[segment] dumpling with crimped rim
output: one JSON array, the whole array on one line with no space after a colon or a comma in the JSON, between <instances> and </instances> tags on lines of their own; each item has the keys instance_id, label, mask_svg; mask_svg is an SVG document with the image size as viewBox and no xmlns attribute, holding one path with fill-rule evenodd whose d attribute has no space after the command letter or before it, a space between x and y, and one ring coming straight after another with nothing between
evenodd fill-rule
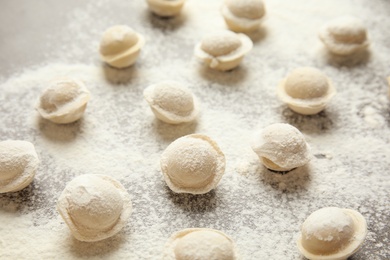
<instances>
[{"instance_id":1,"label":"dumpling with crimped rim","mask_svg":"<svg viewBox=\"0 0 390 260\"><path fill-rule=\"evenodd\" d=\"M32 143L25 141L13 140L0 141L0 193L13 192L21 190L29 185L33 180L37 169L39 165L39 161L38 156Z\"/></svg>"},{"instance_id":2,"label":"dumpling with crimped rim","mask_svg":"<svg viewBox=\"0 0 390 260\"><path fill-rule=\"evenodd\" d=\"M357 211L350 209L343 209L335 207L325 207L314 212L306 219L301 228L301 234L297 242L298 247L301 253L308 259L325 260L341 260L346 259L353 254L357 252L364 242L367 232L367 224L363 216Z\"/></svg>"},{"instance_id":3,"label":"dumpling with crimped rim","mask_svg":"<svg viewBox=\"0 0 390 260\"><path fill-rule=\"evenodd\" d=\"M301 67L303 68L298 68L289 73L287 77L279 84L277 91L279 98L288 105L290 109L300 114L307 115L317 114L324 109L329 101L337 93L331 81L327 76L317 69L309 67Z\"/></svg>"},{"instance_id":4,"label":"dumpling with crimped rim","mask_svg":"<svg viewBox=\"0 0 390 260\"><path fill-rule=\"evenodd\" d=\"M128 26L124 25L116 25L107 29L103 34L100 44L100 53L102 60L111 66L117 68L124 68L133 65L136 61L145 42L144 37L140 34L136 32Z\"/></svg>"},{"instance_id":5,"label":"dumpling with crimped rim","mask_svg":"<svg viewBox=\"0 0 390 260\"><path fill-rule=\"evenodd\" d=\"M195 56L204 62L208 66L213 69L224 71L230 70L238 66L241 62L245 54L249 52L252 48L253 44L250 38L243 34L238 34L231 31L225 30L212 33L205 36L200 43L196 45L195 50Z\"/></svg>"},{"instance_id":6,"label":"dumpling with crimped rim","mask_svg":"<svg viewBox=\"0 0 390 260\"><path fill-rule=\"evenodd\" d=\"M176 15L180 14L180 13L185 2L185 0L146 0L147 3L149 7L152 12L159 16L166 17L176 16Z\"/></svg>"},{"instance_id":7,"label":"dumpling with crimped rim","mask_svg":"<svg viewBox=\"0 0 390 260\"><path fill-rule=\"evenodd\" d=\"M177 124L194 121L199 113L199 106L197 100L189 89L180 83L173 81L165 81L151 85L144 90L144 97L149 104L152 111L158 119L170 124Z\"/></svg>"},{"instance_id":8,"label":"dumpling with crimped rim","mask_svg":"<svg viewBox=\"0 0 390 260\"><path fill-rule=\"evenodd\" d=\"M57 209L75 238L82 241L91 242L102 240L112 236L119 232L125 225L131 214L132 208L130 197L125 188L116 180L106 175L90 174L85 174L77 177L67 184L60 196L57 203Z\"/></svg>"},{"instance_id":9,"label":"dumpling with crimped rim","mask_svg":"<svg viewBox=\"0 0 390 260\"><path fill-rule=\"evenodd\" d=\"M266 11L264 3L262 0L225 0L221 10L223 16L226 23L231 30L238 32L249 32L257 30L260 26Z\"/></svg>"},{"instance_id":10,"label":"dumpling with crimped rim","mask_svg":"<svg viewBox=\"0 0 390 260\"><path fill-rule=\"evenodd\" d=\"M346 15L334 19L327 23L320 31L319 36L322 41L330 52L339 55L351 55L359 51L367 48L369 44L366 27L364 25L359 19L353 16Z\"/></svg>"},{"instance_id":11,"label":"dumpling with crimped rim","mask_svg":"<svg viewBox=\"0 0 390 260\"><path fill-rule=\"evenodd\" d=\"M90 97L90 93L82 81L69 78L59 78L51 81L48 88L44 90L36 107L36 108L43 118L47 119L55 123L64 124L70 123L76 121L82 117L86 109Z\"/></svg>"},{"instance_id":12,"label":"dumpling with crimped rim","mask_svg":"<svg viewBox=\"0 0 390 260\"><path fill-rule=\"evenodd\" d=\"M252 142L252 149L259 157L259 158L265 167L272 170L281 172L285 171L289 171L295 168L303 166L310 161L311 157L310 149L304 137L300 131L292 125L283 123L277 123L268 126L255 135Z\"/></svg>"},{"instance_id":13,"label":"dumpling with crimped rim","mask_svg":"<svg viewBox=\"0 0 390 260\"><path fill-rule=\"evenodd\" d=\"M177 193L205 194L216 187L225 172L225 157L224 155L218 146L212 139L205 135L197 134L193 134L179 138L173 142L166 148L161 157L160 163L162 172L165 180L170 189Z\"/></svg>"},{"instance_id":14,"label":"dumpling with crimped rim","mask_svg":"<svg viewBox=\"0 0 390 260\"><path fill-rule=\"evenodd\" d=\"M187 228L189 229L184 229L172 234L165 246L163 260L196 260L200 259L217 260L235 260L239 259L235 243L231 238L219 230L204 228Z\"/></svg>"}]
</instances>

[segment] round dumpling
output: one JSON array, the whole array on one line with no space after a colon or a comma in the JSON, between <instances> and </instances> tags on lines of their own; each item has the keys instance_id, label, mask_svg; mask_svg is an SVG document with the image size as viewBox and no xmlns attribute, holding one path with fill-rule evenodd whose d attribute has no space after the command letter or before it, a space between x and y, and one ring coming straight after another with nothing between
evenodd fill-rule
<instances>
[{"instance_id":1,"label":"round dumpling","mask_svg":"<svg viewBox=\"0 0 390 260\"><path fill-rule=\"evenodd\" d=\"M184 229L173 234L167 242L163 259L166 260L190 260L207 259L230 260L234 260L238 259L236 247L232 239L222 232L214 229L200 228L193 228L189 229Z\"/></svg>"},{"instance_id":2,"label":"round dumpling","mask_svg":"<svg viewBox=\"0 0 390 260\"><path fill-rule=\"evenodd\" d=\"M124 68L133 65L136 61L139 55L141 49L144 44L144 37L136 32L131 28L125 25L116 25L107 29L103 34L100 44L100 52L102 60L111 66L117 68Z\"/></svg>"},{"instance_id":3,"label":"round dumpling","mask_svg":"<svg viewBox=\"0 0 390 260\"><path fill-rule=\"evenodd\" d=\"M90 98L90 93L83 83L79 80L68 78L60 78L51 81L48 88L43 91L36 108L43 118L47 119L55 123L64 124L71 123L81 118L86 110L87 104Z\"/></svg>"},{"instance_id":4,"label":"round dumpling","mask_svg":"<svg viewBox=\"0 0 390 260\"><path fill-rule=\"evenodd\" d=\"M263 129L260 133L256 134L252 144L252 148L266 168L276 171L289 171L295 168L305 165L311 158L309 146L306 142L304 137L299 130L291 125L282 123L276 123L278 124L273 124Z\"/></svg>"},{"instance_id":5,"label":"round dumpling","mask_svg":"<svg viewBox=\"0 0 390 260\"><path fill-rule=\"evenodd\" d=\"M112 236L119 232L125 224L131 213L131 201L129 195L120 183L108 176L100 175L85 174L77 177L67 184L58 201L57 208L63 218L73 234L78 240L91 242L101 240Z\"/></svg>"},{"instance_id":6,"label":"round dumpling","mask_svg":"<svg viewBox=\"0 0 390 260\"><path fill-rule=\"evenodd\" d=\"M144 90L144 96L146 100L149 104L153 113L154 113L157 118L167 123L173 124L177 124L185 122L190 122L196 119L199 111L197 102L194 96L190 90L186 87L179 83L172 81L165 81L160 83L156 84L150 86Z\"/></svg>"},{"instance_id":7,"label":"round dumpling","mask_svg":"<svg viewBox=\"0 0 390 260\"><path fill-rule=\"evenodd\" d=\"M223 154L216 143L207 136L198 134L193 134L182 137L176 140L169 145L163 153L161 157L161 168L166 182L170 189L178 193L184 193L201 194L206 193L215 188L223 175L225 170L225 158Z\"/></svg>"},{"instance_id":8,"label":"round dumpling","mask_svg":"<svg viewBox=\"0 0 390 260\"><path fill-rule=\"evenodd\" d=\"M238 66L241 62L245 54L249 52L252 48L253 44L249 37L243 34L238 34L227 30L212 33L205 36L202 40L195 48L195 55L204 63L213 69L224 71L233 69Z\"/></svg>"},{"instance_id":9,"label":"round dumpling","mask_svg":"<svg viewBox=\"0 0 390 260\"><path fill-rule=\"evenodd\" d=\"M316 259L320 257L325 260L328 259L346 259L360 248L364 240L367 233L367 225L363 216L357 211L349 209L343 209L335 207L326 207L313 212L304 222L301 229L301 235L298 241L299 250L309 259Z\"/></svg>"},{"instance_id":10,"label":"round dumpling","mask_svg":"<svg viewBox=\"0 0 390 260\"><path fill-rule=\"evenodd\" d=\"M29 185L33 180L37 169L39 165L39 161L38 156L32 143L26 141L14 140L8 140L0 142L0 193L13 192L21 190Z\"/></svg>"},{"instance_id":11,"label":"round dumpling","mask_svg":"<svg viewBox=\"0 0 390 260\"><path fill-rule=\"evenodd\" d=\"M364 25L358 18L351 16L343 16L334 19L324 26L320 32L319 36L322 41L325 45L328 50L333 53L339 55L350 55L367 48L369 44L368 42L366 29Z\"/></svg>"},{"instance_id":12,"label":"round dumpling","mask_svg":"<svg viewBox=\"0 0 390 260\"><path fill-rule=\"evenodd\" d=\"M309 115L318 113L324 109L329 101L336 93L335 89L327 76L317 69L309 67L302 67L294 70L282 81L278 88L278 96L283 101L294 111L300 114Z\"/></svg>"}]
</instances>

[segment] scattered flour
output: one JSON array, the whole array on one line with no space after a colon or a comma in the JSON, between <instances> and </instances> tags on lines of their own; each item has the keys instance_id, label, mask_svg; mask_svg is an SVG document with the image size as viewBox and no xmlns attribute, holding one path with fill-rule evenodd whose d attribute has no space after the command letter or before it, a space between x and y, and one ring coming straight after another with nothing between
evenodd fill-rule
<instances>
[{"instance_id":1,"label":"scattered flour","mask_svg":"<svg viewBox=\"0 0 390 260\"><path fill-rule=\"evenodd\" d=\"M32 184L20 192L0 195L0 259L160 259L166 242L172 233L185 228L212 228L223 231L234 240L243 259L300 259L296 241L301 224L314 210L329 206L356 209L367 219L369 231L366 243L353 259L389 259L389 222L390 116L389 100L385 96L388 88L385 81L388 71L390 45L383 33L383 25L390 23L390 4L380 0L336 1L268 1L263 29L251 36L255 46L238 68L230 72L211 71L200 64L193 56L194 45L208 32L227 28L220 13L221 1L187 1L180 16L170 19L161 19L150 14L144 1L118 1L99 0L91 1L67 14L69 23L47 37L46 61L31 68L23 68L7 78L0 76L0 134L3 139L22 139L33 143L42 162ZM57 199L67 183L75 177L86 173L111 175L125 186L133 201L133 212L125 229L109 239L93 243L86 243L75 240L55 209ZM206 134L216 141L226 156L226 172L215 190L203 195L175 194L165 184L159 167L160 155L171 142L180 137L192 133ZM314 156L309 164L283 175L267 171L250 147L250 138L255 131L277 122L292 124L304 134ZM302 116L290 111L276 96L276 86L289 70L303 66L317 67L332 79L338 92L323 112L313 116ZM92 94L83 119L68 125L57 125L41 118L33 107L48 81L57 76L77 78L83 81ZM192 123L174 126L158 121L141 95L146 87L162 80L175 80L187 85L202 104L199 119ZM372 45L368 54L346 59L327 55L317 36L319 27L327 20L346 13L357 14L364 19ZM115 24L127 24L144 35L146 43L135 66L119 71L106 66L99 61L98 46L102 31Z\"/></svg>"}]
</instances>

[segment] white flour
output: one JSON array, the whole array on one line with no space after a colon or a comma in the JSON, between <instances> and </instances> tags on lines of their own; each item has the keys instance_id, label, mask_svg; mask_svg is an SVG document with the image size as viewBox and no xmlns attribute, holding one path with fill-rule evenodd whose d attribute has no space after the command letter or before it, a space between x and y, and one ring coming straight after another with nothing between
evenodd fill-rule
<instances>
[{"instance_id":1,"label":"white flour","mask_svg":"<svg viewBox=\"0 0 390 260\"><path fill-rule=\"evenodd\" d=\"M267 16L262 32L252 35L255 47L244 59L240 67L230 72L217 72L206 69L193 58L193 47L206 33L226 27L219 12L221 1L188 1L181 16L172 20L160 19L150 15L144 1L119 1L97 0L68 13L68 24L62 30L53 32L48 39L45 63L18 71L0 84L0 134L3 139L22 139L34 143L42 163L32 184L21 192L0 195L0 259L160 259L166 241L172 233L184 228L203 227L218 229L233 238L243 259L301 259L295 242L301 225L308 215L322 207L333 206L358 210L367 218L369 231L367 240L354 259L389 259L389 224L390 112L386 81L390 59L390 44L382 29L390 24L389 3L380 0L338 1L267 1ZM133 212L124 230L112 238L94 243L86 243L75 240L55 209L56 201L67 182L74 177L85 173L110 175L122 183L130 194L133 202ZM203 133L215 140L226 156L226 172L216 190L203 195L178 195L171 192L164 182L159 163L161 153L175 138L192 133ZM257 156L250 148L250 140L254 131L277 122L291 123L303 133L315 156L307 166L283 175L273 173L263 168ZM276 96L276 86L290 70L303 66L317 67L332 79L338 92L323 113L315 116L301 116L290 111ZM68 125L57 125L41 119L33 107L49 80L58 76L70 76L84 81L92 96L82 120ZM184 125L169 125L156 120L142 94L147 86L166 79L182 82L190 88L202 104L198 122ZM317 35L318 29L331 18L345 13L356 14L365 19L371 43L369 59L365 56L344 60L326 55ZM121 71L104 66L99 60L98 48L101 32L115 24L127 24L145 35L146 43L135 66Z\"/></svg>"}]
</instances>

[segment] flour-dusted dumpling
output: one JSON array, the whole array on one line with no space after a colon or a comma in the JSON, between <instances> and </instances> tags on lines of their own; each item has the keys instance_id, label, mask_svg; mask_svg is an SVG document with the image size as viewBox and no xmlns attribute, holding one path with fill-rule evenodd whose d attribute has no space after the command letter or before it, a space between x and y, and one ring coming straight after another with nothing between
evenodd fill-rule
<instances>
[{"instance_id":1,"label":"flour-dusted dumpling","mask_svg":"<svg viewBox=\"0 0 390 260\"><path fill-rule=\"evenodd\" d=\"M125 25L117 25L107 29L103 34L100 44L100 52L102 60L113 67L118 68L124 68L133 65L136 61L145 42L144 38L141 34L137 33L131 28Z\"/></svg>"},{"instance_id":2,"label":"flour-dusted dumpling","mask_svg":"<svg viewBox=\"0 0 390 260\"><path fill-rule=\"evenodd\" d=\"M36 108L43 118L47 119L55 123L64 124L73 122L81 118L87 106L87 104L90 98L90 93L87 89L82 81L68 78L60 78L51 81L48 88L43 92Z\"/></svg>"},{"instance_id":3,"label":"flour-dusted dumpling","mask_svg":"<svg viewBox=\"0 0 390 260\"><path fill-rule=\"evenodd\" d=\"M238 66L242 60L245 54L249 52L252 48L253 44L250 38L243 34L237 34L227 30L212 33L204 37L201 43L197 44L195 48L195 55L207 65L211 68L214 69L223 71L230 70Z\"/></svg>"},{"instance_id":4,"label":"flour-dusted dumpling","mask_svg":"<svg viewBox=\"0 0 390 260\"><path fill-rule=\"evenodd\" d=\"M327 76L317 69L309 67L303 67L294 70L279 84L277 93L280 99L284 102L294 111L300 114L307 115L316 114L323 110L331 98L335 95L336 91L331 81Z\"/></svg>"},{"instance_id":5,"label":"flour-dusted dumpling","mask_svg":"<svg viewBox=\"0 0 390 260\"><path fill-rule=\"evenodd\" d=\"M319 34L320 38L330 52L340 55L350 55L368 47L369 43L367 38L367 34L366 29L364 25L358 18L351 16L342 16L331 21L323 27Z\"/></svg>"},{"instance_id":6,"label":"flour-dusted dumpling","mask_svg":"<svg viewBox=\"0 0 390 260\"><path fill-rule=\"evenodd\" d=\"M163 260L235 260L239 259L236 247L234 241L228 236L219 230L204 228L190 228L188 229L184 229L173 234L169 239L165 246Z\"/></svg>"},{"instance_id":7,"label":"flour-dusted dumpling","mask_svg":"<svg viewBox=\"0 0 390 260\"><path fill-rule=\"evenodd\" d=\"M32 143L26 141L12 140L0 141L0 193L13 192L21 190L29 185L33 180L37 169L39 165L39 161L38 156Z\"/></svg>"},{"instance_id":8,"label":"flour-dusted dumpling","mask_svg":"<svg viewBox=\"0 0 390 260\"><path fill-rule=\"evenodd\" d=\"M387 76L388 88L388 96L390 99L390 75L388 78Z\"/></svg>"},{"instance_id":9,"label":"flour-dusted dumpling","mask_svg":"<svg viewBox=\"0 0 390 260\"><path fill-rule=\"evenodd\" d=\"M160 164L165 181L171 190L177 193L182 193L203 194L208 192L216 187L225 172L225 157L224 155L216 143L207 136L199 134L193 134L179 138L170 144L162 154Z\"/></svg>"},{"instance_id":10,"label":"flour-dusted dumpling","mask_svg":"<svg viewBox=\"0 0 390 260\"><path fill-rule=\"evenodd\" d=\"M185 0L146 0L147 3L151 11L156 14L163 17L168 17L175 16L179 14L185 2Z\"/></svg>"},{"instance_id":11,"label":"flour-dusted dumpling","mask_svg":"<svg viewBox=\"0 0 390 260\"><path fill-rule=\"evenodd\" d=\"M305 165L311 158L310 150L308 144L307 144L303 135L299 130L291 125L282 123L276 123L278 124L273 124L265 128L260 132L255 135L252 144L252 148L259 157L264 166L275 171L289 171L295 168Z\"/></svg>"},{"instance_id":12,"label":"flour-dusted dumpling","mask_svg":"<svg viewBox=\"0 0 390 260\"><path fill-rule=\"evenodd\" d=\"M57 204L57 209L69 228L74 237L79 240L90 242L102 240L117 234L125 225L132 212L131 198L123 186L116 180L108 176L102 175L86 174L77 177L67 184L59 198Z\"/></svg>"},{"instance_id":13,"label":"flour-dusted dumpling","mask_svg":"<svg viewBox=\"0 0 390 260\"><path fill-rule=\"evenodd\" d=\"M266 11L264 3L262 0L225 0L221 11L225 21L229 28L230 29L237 32L248 32L253 31L259 28Z\"/></svg>"},{"instance_id":14,"label":"flour-dusted dumpling","mask_svg":"<svg viewBox=\"0 0 390 260\"><path fill-rule=\"evenodd\" d=\"M164 81L147 87L144 91L144 97L149 104L152 111L158 119L170 124L177 124L186 122L190 122L196 119L199 111L198 107L198 103L192 92L188 88L177 82L171 81Z\"/></svg>"},{"instance_id":15,"label":"flour-dusted dumpling","mask_svg":"<svg viewBox=\"0 0 390 260\"><path fill-rule=\"evenodd\" d=\"M343 209L335 207L328 207L317 210L306 219L301 228L301 235L297 242L300 251L307 259L336 260L346 259L357 251L362 245L365 239L367 232L367 225L363 216L358 212L351 209Z\"/></svg>"}]
</instances>

